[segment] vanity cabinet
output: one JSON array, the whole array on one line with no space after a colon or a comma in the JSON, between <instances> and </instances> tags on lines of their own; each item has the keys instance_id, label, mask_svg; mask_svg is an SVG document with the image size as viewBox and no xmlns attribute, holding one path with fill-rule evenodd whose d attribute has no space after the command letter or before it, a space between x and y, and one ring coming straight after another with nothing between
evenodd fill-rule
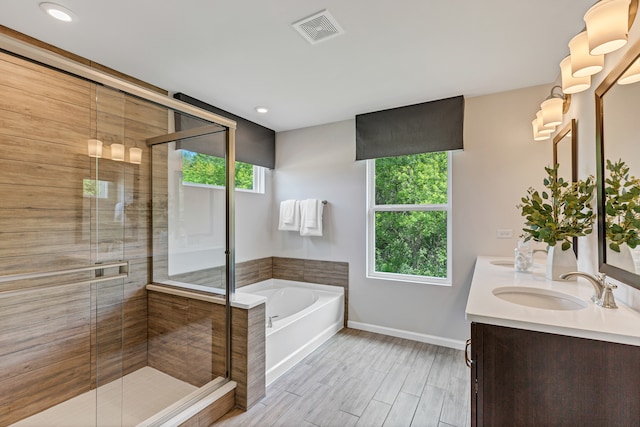
<instances>
[{"instance_id":1,"label":"vanity cabinet","mask_svg":"<svg viewBox=\"0 0 640 427\"><path fill-rule=\"evenodd\" d=\"M472 426L640 426L640 347L486 324L473 322L471 326L471 396Z\"/></svg>"}]
</instances>

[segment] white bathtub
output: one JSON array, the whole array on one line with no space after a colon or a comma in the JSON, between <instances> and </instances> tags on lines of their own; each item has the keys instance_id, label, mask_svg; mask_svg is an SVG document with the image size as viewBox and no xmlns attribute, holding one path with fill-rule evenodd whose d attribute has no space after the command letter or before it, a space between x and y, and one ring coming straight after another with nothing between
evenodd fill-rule
<instances>
[{"instance_id":1,"label":"white bathtub","mask_svg":"<svg viewBox=\"0 0 640 427\"><path fill-rule=\"evenodd\" d=\"M272 279L239 288L236 293L247 293L266 297L266 381L268 385L313 351L342 328L344 321L344 288L341 287L277 279ZM271 327L267 327L269 318L271 316Z\"/></svg>"}]
</instances>

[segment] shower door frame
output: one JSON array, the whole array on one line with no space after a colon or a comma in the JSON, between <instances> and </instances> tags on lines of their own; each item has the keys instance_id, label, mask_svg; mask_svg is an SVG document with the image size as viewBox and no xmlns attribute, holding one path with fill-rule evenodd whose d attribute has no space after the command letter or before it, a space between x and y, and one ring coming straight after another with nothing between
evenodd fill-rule
<instances>
[{"instance_id":1,"label":"shower door frame","mask_svg":"<svg viewBox=\"0 0 640 427\"><path fill-rule=\"evenodd\" d=\"M226 353L225 357L226 367L225 383L230 380L231 366L231 303L235 295L235 132L238 125L235 121L132 83L75 61L45 49L38 47L4 34L0 34L0 50L69 74L82 79L98 84L176 111L187 115L202 119L225 128L226 134L226 148L225 152L226 174L225 202L226 226L225 252L226 264L225 268L226 284L225 304L226 308Z\"/></svg>"}]
</instances>

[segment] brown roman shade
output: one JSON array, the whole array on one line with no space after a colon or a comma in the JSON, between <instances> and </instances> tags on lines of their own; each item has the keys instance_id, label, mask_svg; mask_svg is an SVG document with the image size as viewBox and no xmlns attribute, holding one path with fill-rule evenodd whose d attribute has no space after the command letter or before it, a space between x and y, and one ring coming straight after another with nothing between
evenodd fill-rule
<instances>
[{"instance_id":1,"label":"brown roman shade","mask_svg":"<svg viewBox=\"0 0 640 427\"><path fill-rule=\"evenodd\" d=\"M440 151L463 149L464 96L459 96L450 98L374 112L356 115L356 160L361 160Z\"/></svg>"},{"instance_id":2,"label":"brown roman shade","mask_svg":"<svg viewBox=\"0 0 640 427\"><path fill-rule=\"evenodd\" d=\"M236 121L237 125L236 134L236 160L242 162L265 167L271 169L275 168L275 131L191 97L182 93L175 93L174 98ZM204 136L185 139L176 142L176 149L183 149L219 157L224 157L225 137L224 131ZM189 130L203 125L202 121L180 114L175 115L175 125L176 131Z\"/></svg>"}]
</instances>

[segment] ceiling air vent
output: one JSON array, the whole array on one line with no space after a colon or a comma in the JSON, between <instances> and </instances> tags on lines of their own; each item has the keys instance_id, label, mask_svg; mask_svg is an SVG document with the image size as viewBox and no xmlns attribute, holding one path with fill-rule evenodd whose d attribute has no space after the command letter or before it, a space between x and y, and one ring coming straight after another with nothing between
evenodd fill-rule
<instances>
[{"instance_id":1,"label":"ceiling air vent","mask_svg":"<svg viewBox=\"0 0 640 427\"><path fill-rule=\"evenodd\" d=\"M315 14L291 24L309 43L314 44L318 43L344 33L344 31L333 17L326 9Z\"/></svg>"}]
</instances>

